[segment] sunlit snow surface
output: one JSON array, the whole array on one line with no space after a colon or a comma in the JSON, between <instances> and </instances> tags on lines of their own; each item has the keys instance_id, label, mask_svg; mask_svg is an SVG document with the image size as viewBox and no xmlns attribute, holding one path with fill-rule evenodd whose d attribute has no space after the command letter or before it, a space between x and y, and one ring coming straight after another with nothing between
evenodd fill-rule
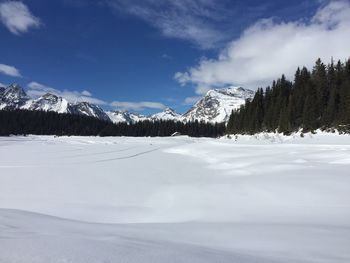
<instances>
[{"instance_id":1,"label":"sunlit snow surface","mask_svg":"<svg viewBox=\"0 0 350 263\"><path fill-rule=\"evenodd\" d=\"M289 137L262 134L254 137L244 136L230 139L196 139L184 137L164 138L131 138L55 137L37 136L0 138L0 229L0 262L67 263L162 262L214 262L263 263L286 262L290 263L309 262L350 262L350 136L324 134Z\"/></svg>"}]
</instances>

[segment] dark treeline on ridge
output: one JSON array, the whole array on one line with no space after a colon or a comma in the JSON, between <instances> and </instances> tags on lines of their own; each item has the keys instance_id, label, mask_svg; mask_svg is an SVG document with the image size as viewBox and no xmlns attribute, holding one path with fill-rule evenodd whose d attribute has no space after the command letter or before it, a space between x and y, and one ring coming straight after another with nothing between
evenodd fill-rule
<instances>
[{"instance_id":1,"label":"dark treeline on ridge","mask_svg":"<svg viewBox=\"0 0 350 263\"><path fill-rule=\"evenodd\" d=\"M225 124L214 124L199 122L198 121L186 123L170 121L145 121L132 124L122 123L116 124L91 117L69 114L61 114L53 112L38 111L18 110L8 111L4 110L0 110L0 136L17 135L28 135L26 134L41 135L76 136L133 136L137 137L146 136L170 136L176 132L194 137L217 137L225 134Z\"/></svg>"},{"instance_id":2,"label":"dark treeline on ridge","mask_svg":"<svg viewBox=\"0 0 350 263\"><path fill-rule=\"evenodd\" d=\"M336 128L348 132L350 131L350 59L345 63L338 62L337 64L331 63L325 66L319 58L311 72L305 67L296 71L294 82L287 81L284 75L276 81L273 82L272 87L267 87L265 91L261 88L257 90L255 96L252 100L248 100L239 110L233 112L227 126L227 133L238 134L252 134L265 131L270 132L278 131L287 134L300 129L304 131L312 131L319 128L323 129Z\"/></svg>"}]
</instances>

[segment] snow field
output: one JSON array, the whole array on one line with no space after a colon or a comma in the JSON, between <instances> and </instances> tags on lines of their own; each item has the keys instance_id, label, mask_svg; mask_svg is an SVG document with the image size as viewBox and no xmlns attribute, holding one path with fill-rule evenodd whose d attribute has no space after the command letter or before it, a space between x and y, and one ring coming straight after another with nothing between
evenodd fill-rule
<instances>
[{"instance_id":1,"label":"snow field","mask_svg":"<svg viewBox=\"0 0 350 263\"><path fill-rule=\"evenodd\" d=\"M0 138L0 262L158 262L350 262L350 172L350 136L320 133L315 135L285 137L268 134L261 134L254 137L240 136L236 139L197 139L185 137L167 138L125 138L63 137L36 136Z\"/></svg>"}]
</instances>

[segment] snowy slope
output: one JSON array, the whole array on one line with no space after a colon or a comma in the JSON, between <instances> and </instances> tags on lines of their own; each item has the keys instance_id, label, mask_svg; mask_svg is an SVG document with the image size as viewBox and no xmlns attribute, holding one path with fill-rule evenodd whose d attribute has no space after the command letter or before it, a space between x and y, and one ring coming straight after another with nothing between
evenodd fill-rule
<instances>
[{"instance_id":1,"label":"snowy slope","mask_svg":"<svg viewBox=\"0 0 350 263\"><path fill-rule=\"evenodd\" d=\"M208 122L227 122L232 111L239 108L243 104L244 104L246 99L254 97L254 92L250 90L245 89L236 87L230 87L223 89L217 89L208 91L206 95L201 99L187 112L183 116L187 121L202 120Z\"/></svg>"},{"instance_id":2,"label":"snowy slope","mask_svg":"<svg viewBox=\"0 0 350 263\"><path fill-rule=\"evenodd\" d=\"M145 116L140 114L128 112L129 111L110 111L105 113L110 117L110 120L114 123L119 123L124 122L129 123L133 123L141 121L147 120L149 119Z\"/></svg>"},{"instance_id":3,"label":"snowy slope","mask_svg":"<svg viewBox=\"0 0 350 263\"><path fill-rule=\"evenodd\" d=\"M132 120L129 116L128 112L124 111L107 111L106 113L109 117L112 122L115 123L119 123L124 122L131 123L132 121Z\"/></svg>"},{"instance_id":4,"label":"snowy slope","mask_svg":"<svg viewBox=\"0 0 350 263\"><path fill-rule=\"evenodd\" d=\"M146 116L139 114L126 111L116 111L106 112L112 122L117 123L125 122L129 123L133 123L141 121L150 120L150 121L155 120L172 120L181 121L182 119L181 115L177 113L172 109L171 108L167 108L163 111L149 116Z\"/></svg>"},{"instance_id":5,"label":"snowy slope","mask_svg":"<svg viewBox=\"0 0 350 263\"><path fill-rule=\"evenodd\" d=\"M22 88L18 85L17 84L13 84L4 89L1 89L0 94L0 110L7 109L5 110L10 110L17 109L24 105L25 103L29 98Z\"/></svg>"},{"instance_id":6,"label":"snowy slope","mask_svg":"<svg viewBox=\"0 0 350 263\"><path fill-rule=\"evenodd\" d=\"M71 104L71 111L70 113L79 115L83 115L96 118L101 120L110 121L110 119L103 109L96 105L86 102L78 102L74 104Z\"/></svg>"},{"instance_id":7,"label":"snowy slope","mask_svg":"<svg viewBox=\"0 0 350 263\"><path fill-rule=\"evenodd\" d=\"M0 262L12 263L17 262L25 263L29 262L36 263L60 263L64 262L85 263L108 262L132 262L139 263L143 262L162 263L166 262L209 263L215 262L230 263L234 260L243 263L270 263L271 261L265 260L260 257L231 252L199 245L194 241L190 242L191 236L187 234L183 236L189 239L186 243L181 240L172 240L173 233L177 231L183 235L185 231L191 233L191 225L172 225L170 230L167 225L117 225L91 224L67 220L31 213L20 211L0 209L0 243L1 249Z\"/></svg>"},{"instance_id":8,"label":"snowy slope","mask_svg":"<svg viewBox=\"0 0 350 263\"><path fill-rule=\"evenodd\" d=\"M273 225L266 223L199 223L161 224L97 224L66 220L28 212L0 209L0 243L1 249L0 262L9 263L19 262L24 263L55 263L70 262L78 263L119 262L138 263L143 262L162 263L166 262L173 263L177 262L188 263L230 263L234 262L243 263L271 263L320 262L347 262L349 229L328 225L318 225L312 226L300 224L289 224Z\"/></svg>"},{"instance_id":9,"label":"snowy slope","mask_svg":"<svg viewBox=\"0 0 350 263\"><path fill-rule=\"evenodd\" d=\"M0 89L0 110L12 110L17 109L36 110L51 111L59 113L68 113L72 114L83 115L93 117L103 120L110 121L108 116L99 106L86 102L69 103L67 100L61 97L48 93L36 99L30 99L27 95L25 91L18 85L14 84L6 88Z\"/></svg>"},{"instance_id":10,"label":"snowy slope","mask_svg":"<svg viewBox=\"0 0 350 263\"><path fill-rule=\"evenodd\" d=\"M274 141L270 135L232 139L197 139L185 137L159 138L136 138L54 137L40 136L0 138L0 207L5 209L0 210L0 262L54 262L92 263L97 262L257 262L296 263L349 262L350 224L349 194L350 176L350 136L328 134L308 135L304 137L280 137Z\"/></svg>"},{"instance_id":11,"label":"snowy slope","mask_svg":"<svg viewBox=\"0 0 350 263\"><path fill-rule=\"evenodd\" d=\"M68 101L62 98L52 94L48 93L36 99L32 100L29 100L20 108L30 110L37 110L52 111L60 113L70 113L71 110Z\"/></svg>"},{"instance_id":12,"label":"snowy slope","mask_svg":"<svg viewBox=\"0 0 350 263\"><path fill-rule=\"evenodd\" d=\"M170 108L166 108L164 111L151 115L150 118L152 120L169 120L180 121L182 120L182 116L174 111L174 110Z\"/></svg>"}]
</instances>

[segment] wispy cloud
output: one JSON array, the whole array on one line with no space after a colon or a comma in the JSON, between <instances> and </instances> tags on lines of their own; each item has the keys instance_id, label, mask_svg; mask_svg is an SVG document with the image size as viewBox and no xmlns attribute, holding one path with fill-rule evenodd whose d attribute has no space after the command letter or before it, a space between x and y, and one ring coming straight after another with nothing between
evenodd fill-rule
<instances>
[{"instance_id":1,"label":"wispy cloud","mask_svg":"<svg viewBox=\"0 0 350 263\"><path fill-rule=\"evenodd\" d=\"M114 101L109 105L117 109L123 110L127 110L140 111L147 109L165 109L166 107L165 105L159 102L148 102L150 101L135 102L115 101Z\"/></svg>"},{"instance_id":2,"label":"wispy cloud","mask_svg":"<svg viewBox=\"0 0 350 263\"><path fill-rule=\"evenodd\" d=\"M28 88L27 92L30 97L34 98L39 97L47 93L50 93L64 98L73 103L78 102L87 102L92 103L98 105L104 105L108 104L104 101L93 97L91 93L90 92L85 90L83 91L61 90L44 85L37 82L30 82L27 86L29 87Z\"/></svg>"},{"instance_id":3,"label":"wispy cloud","mask_svg":"<svg viewBox=\"0 0 350 263\"><path fill-rule=\"evenodd\" d=\"M173 57L165 53L166 54L162 54L161 57L163 59L168 60L172 60L173 58Z\"/></svg>"},{"instance_id":4,"label":"wispy cloud","mask_svg":"<svg viewBox=\"0 0 350 263\"><path fill-rule=\"evenodd\" d=\"M30 11L26 5L19 1L6 1L1 3L0 4L0 21L7 27L9 31L16 35L27 32L31 28L36 28L40 26L40 19L34 16Z\"/></svg>"},{"instance_id":5,"label":"wispy cloud","mask_svg":"<svg viewBox=\"0 0 350 263\"><path fill-rule=\"evenodd\" d=\"M83 52L79 52L75 54L75 58L76 57L87 62L95 62L97 61L96 57L93 56L85 53Z\"/></svg>"},{"instance_id":6,"label":"wispy cloud","mask_svg":"<svg viewBox=\"0 0 350 263\"><path fill-rule=\"evenodd\" d=\"M203 88L230 85L242 86L255 89L260 86L270 85L272 80L278 78L283 73L292 78L298 66L312 67L318 57L328 62L331 58L344 60L350 56L350 3L346 1L332 1L325 5L323 0L323 6L310 18L292 22L277 22L272 19L261 20L245 30L239 39L233 41L224 49L220 53L216 59L202 59L199 64L191 68L187 72L176 73L175 78L183 85L189 84L197 86L197 91Z\"/></svg>"},{"instance_id":7,"label":"wispy cloud","mask_svg":"<svg viewBox=\"0 0 350 263\"><path fill-rule=\"evenodd\" d=\"M7 85L0 82L0 87L7 87Z\"/></svg>"},{"instance_id":8,"label":"wispy cloud","mask_svg":"<svg viewBox=\"0 0 350 263\"><path fill-rule=\"evenodd\" d=\"M13 77L21 77L20 71L16 68L16 67L4 64L0 64L0 73Z\"/></svg>"},{"instance_id":9,"label":"wispy cloud","mask_svg":"<svg viewBox=\"0 0 350 263\"><path fill-rule=\"evenodd\" d=\"M194 104L202 98L203 97L197 96L193 96L195 97L189 97L185 98L184 103L184 105L192 105Z\"/></svg>"},{"instance_id":10,"label":"wispy cloud","mask_svg":"<svg viewBox=\"0 0 350 263\"><path fill-rule=\"evenodd\" d=\"M225 21L230 14L229 9L224 8L226 0L222 1L208 0L165 0L161 1L149 0L137 0L133 1L127 0L106 0L109 6L120 12L129 14L139 18L147 22L161 31L164 36L174 38L190 41L202 49L210 49L216 47L226 40L228 35L217 28L217 24L225 23Z\"/></svg>"}]
</instances>

